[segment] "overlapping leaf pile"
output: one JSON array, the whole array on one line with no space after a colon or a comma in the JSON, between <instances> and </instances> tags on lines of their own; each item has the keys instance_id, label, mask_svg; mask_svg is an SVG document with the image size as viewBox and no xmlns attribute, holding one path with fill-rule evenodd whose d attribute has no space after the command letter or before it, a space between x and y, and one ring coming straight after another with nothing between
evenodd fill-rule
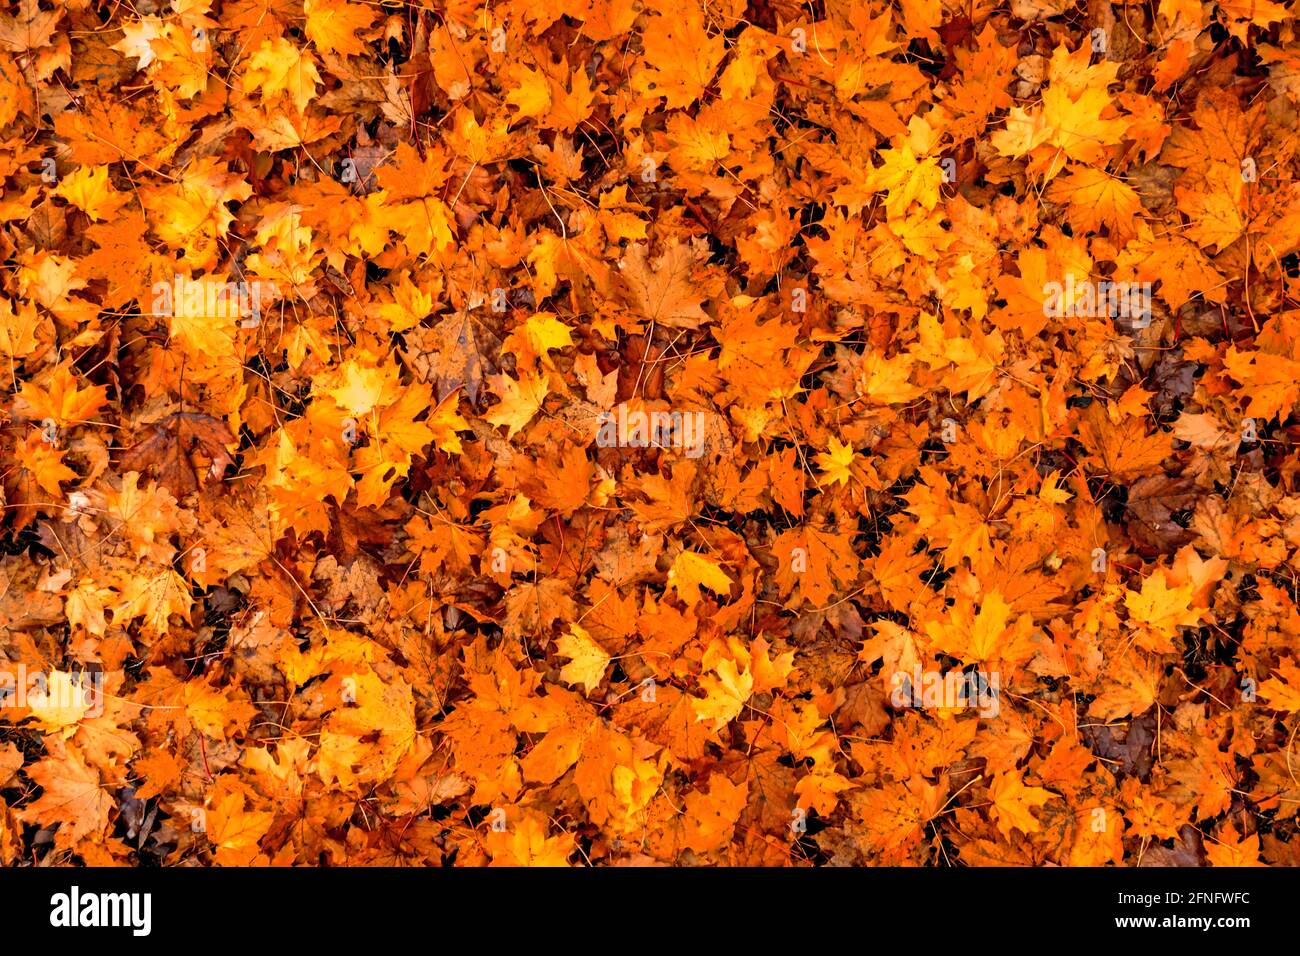
<instances>
[{"instance_id":1,"label":"overlapping leaf pile","mask_svg":"<svg viewBox=\"0 0 1300 956\"><path fill-rule=\"evenodd\" d=\"M5 379L0 667L47 675L49 693L0 710L0 860L118 864L1300 864L1300 797L1297 441L1300 49L1292 4L1171 0L1142 4L598 0L427 3L26 0L0 17L0 373ZM998 680L997 707L899 705L893 675L966 672ZM1149 325L1085 306L1053 314L1045 288L1105 282L1153 289ZM623 408L702 421L697 444L599 442L602 414ZM184 289L257 284L270 291L251 316ZM85 670L102 676L102 707L55 699Z\"/></svg>"}]
</instances>

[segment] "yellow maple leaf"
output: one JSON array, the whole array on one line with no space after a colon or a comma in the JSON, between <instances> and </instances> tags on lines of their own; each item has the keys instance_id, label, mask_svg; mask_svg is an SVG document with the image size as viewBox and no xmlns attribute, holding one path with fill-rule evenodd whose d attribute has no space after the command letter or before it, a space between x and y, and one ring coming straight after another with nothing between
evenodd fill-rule
<instances>
[{"instance_id":1,"label":"yellow maple leaf","mask_svg":"<svg viewBox=\"0 0 1300 956\"><path fill-rule=\"evenodd\" d=\"M486 842L492 866L553 867L569 867L567 858L573 851L573 836L567 832L555 837L548 836L544 823L532 814L526 814L513 821L507 816L504 830L489 829L486 835Z\"/></svg>"},{"instance_id":2,"label":"yellow maple leaf","mask_svg":"<svg viewBox=\"0 0 1300 956\"><path fill-rule=\"evenodd\" d=\"M561 669L560 677L568 683L582 685L588 695L600 684L611 658L591 637L589 633L578 624L569 624L569 631L556 641L558 653L571 660Z\"/></svg>"},{"instance_id":3,"label":"yellow maple leaf","mask_svg":"<svg viewBox=\"0 0 1300 956\"><path fill-rule=\"evenodd\" d=\"M539 360L549 363L549 351L565 348L573 344L570 328L551 312L534 313L506 338L502 348L515 354L520 364L526 368L535 369Z\"/></svg>"},{"instance_id":4,"label":"yellow maple leaf","mask_svg":"<svg viewBox=\"0 0 1300 956\"><path fill-rule=\"evenodd\" d=\"M905 144L898 148L879 151L885 165L872 171L866 183L869 189L886 191L885 208L890 219L901 217L914 202L927 210L935 208L940 196L940 187L943 182L943 171L935 159L916 155L911 145Z\"/></svg>"},{"instance_id":5,"label":"yellow maple leaf","mask_svg":"<svg viewBox=\"0 0 1300 956\"><path fill-rule=\"evenodd\" d=\"M645 66L632 75L632 86L637 93L646 98L663 97L669 109L686 108L702 94L711 81L727 50L726 42L721 35L707 33L702 8L691 5L677 7L672 15L657 15L648 22L642 34Z\"/></svg>"},{"instance_id":6,"label":"yellow maple leaf","mask_svg":"<svg viewBox=\"0 0 1300 956\"><path fill-rule=\"evenodd\" d=\"M505 375L490 376L489 381L502 400L487 413L486 420L496 426L504 425L508 427L507 437L513 437L529 422L541 407L549 392L548 376L522 372L518 380Z\"/></svg>"},{"instance_id":7,"label":"yellow maple leaf","mask_svg":"<svg viewBox=\"0 0 1300 956\"><path fill-rule=\"evenodd\" d=\"M366 367L354 361L348 361L342 368L341 381L338 386L324 390L344 410L354 416L364 416L371 412L377 405L386 404L385 394L393 385L393 377L378 368Z\"/></svg>"},{"instance_id":8,"label":"yellow maple leaf","mask_svg":"<svg viewBox=\"0 0 1300 956\"><path fill-rule=\"evenodd\" d=\"M241 790L234 789L214 797L213 807L204 814L204 832L215 849L216 862L222 866L249 866L260 853L258 842L267 833L275 819L275 814L267 811L245 810L247 796Z\"/></svg>"},{"instance_id":9,"label":"yellow maple leaf","mask_svg":"<svg viewBox=\"0 0 1300 956\"><path fill-rule=\"evenodd\" d=\"M1158 569L1143 581L1140 593L1130 590L1125 593L1125 606L1129 609L1129 620L1141 626L1142 631L1136 641L1138 645L1159 653L1166 653L1174 650L1173 638L1179 627L1196 625L1200 618L1199 612L1191 608L1193 585L1189 583L1175 587L1169 587L1164 569Z\"/></svg>"},{"instance_id":10,"label":"yellow maple leaf","mask_svg":"<svg viewBox=\"0 0 1300 956\"><path fill-rule=\"evenodd\" d=\"M339 54L345 56L357 55L365 52L366 44L356 36L357 31L367 28L374 19L374 10L368 5L343 2L339 0L305 0L303 10L306 16L305 32L309 40L322 52Z\"/></svg>"},{"instance_id":11,"label":"yellow maple leaf","mask_svg":"<svg viewBox=\"0 0 1300 956\"><path fill-rule=\"evenodd\" d=\"M455 243L451 212L443 201L435 196L425 196L410 202L382 206L380 218L382 222L401 236L404 244L413 255L424 256L450 249Z\"/></svg>"},{"instance_id":12,"label":"yellow maple leaf","mask_svg":"<svg viewBox=\"0 0 1300 956\"><path fill-rule=\"evenodd\" d=\"M93 705L92 691L85 675L77 675L77 680L72 673L55 670L47 675L43 687L28 691L26 701L32 715L45 731L62 731L66 728L75 727L86 715Z\"/></svg>"},{"instance_id":13,"label":"yellow maple leaf","mask_svg":"<svg viewBox=\"0 0 1300 956\"><path fill-rule=\"evenodd\" d=\"M702 699L691 699L691 705L698 721L712 720L714 730L720 729L739 715L753 691L754 678L748 669L741 669L736 661L728 657L719 657L713 663L713 673L702 675L698 683L707 695Z\"/></svg>"},{"instance_id":14,"label":"yellow maple leaf","mask_svg":"<svg viewBox=\"0 0 1300 956\"><path fill-rule=\"evenodd\" d=\"M322 780L327 784L335 783L349 791L388 779L414 742L416 734L414 699L411 688L400 676L385 680L362 665L357 671L337 679L339 703L325 721L320 737L318 768Z\"/></svg>"},{"instance_id":15,"label":"yellow maple leaf","mask_svg":"<svg viewBox=\"0 0 1300 956\"><path fill-rule=\"evenodd\" d=\"M1051 202L1069 204L1069 220L1076 234L1093 233L1105 224L1114 236L1132 236L1135 231L1135 221L1142 209L1141 200L1137 192L1120 178L1093 167L1074 167L1068 174L1054 181L1045 194Z\"/></svg>"},{"instance_id":16,"label":"yellow maple leaf","mask_svg":"<svg viewBox=\"0 0 1300 956\"><path fill-rule=\"evenodd\" d=\"M1240 171L1225 163L1214 163L1207 173L1205 181L1194 188L1181 188L1176 191L1180 207L1190 219L1184 234L1195 243L1213 252L1220 251L1244 235L1248 226L1249 215L1245 208L1245 188Z\"/></svg>"},{"instance_id":17,"label":"yellow maple leaf","mask_svg":"<svg viewBox=\"0 0 1300 956\"><path fill-rule=\"evenodd\" d=\"M282 92L294 103L299 113L304 113L322 81L313 56L309 51L299 48L283 37L263 40L248 58L243 78L244 92L258 91L265 100Z\"/></svg>"},{"instance_id":18,"label":"yellow maple leaf","mask_svg":"<svg viewBox=\"0 0 1300 956\"><path fill-rule=\"evenodd\" d=\"M868 398L874 404L888 405L906 402L921 394L923 390L910 383L913 361L910 356L900 354L888 360L873 350L868 353L857 376L859 393Z\"/></svg>"},{"instance_id":19,"label":"yellow maple leaf","mask_svg":"<svg viewBox=\"0 0 1300 956\"><path fill-rule=\"evenodd\" d=\"M830 436L828 443L828 451L814 455L814 461L823 472L829 483L846 484L850 481L852 468L857 458L851 444L842 444L836 436Z\"/></svg>"},{"instance_id":20,"label":"yellow maple leaf","mask_svg":"<svg viewBox=\"0 0 1300 956\"><path fill-rule=\"evenodd\" d=\"M186 251L186 262L195 268L214 269L219 258L218 241L226 236L234 215L226 203L245 200L252 195L252 187L245 178L222 167L218 157L206 156L185 167L178 181L162 186L139 189L139 194L150 217L150 229L163 242Z\"/></svg>"},{"instance_id":21,"label":"yellow maple leaf","mask_svg":"<svg viewBox=\"0 0 1300 956\"><path fill-rule=\"evenodd\" d=\"M109 166L102 165L83 167L66 176L54 191L54 195L61 197L85 212L92 220L102 221L114 215L130 194L119 194L110 184L108 178Z\"/></svg>"},{"instance_id":22,"label":"yellow maple leaf","mask_svg":"<svg viewBox=\"0 0 1300 956\"><path fill-rule=\"evenodd\" d=\"M1013 829L1018 829L1023 833L1028 834L1041 831L1041 824L1031 813L1032 808L1042 806L1058 795L1044 788L1026 786L1020 774L1013 770L997 775L990 786L991 814L1003 835L1010 839Z\"/></svg>"},{"instance_id":23,"label":"yellow maple leaf","mask_svg":"<svg viewBox=\"0 0 1300 956\"><path fill-rule=\"evenodd\" d=\"M171 613L188 614L193 602L189 585L173 570L166 568L151 572L142 568L143 573L126 575L120 601L113 609L115 621L126 621L139 617L145 634L155 638L169 632Z\"/></svg>"},{"instance_id":24,"label":"yellow maple leaf","mask_svg":"<svg viewBox=\"0 0 1300 956\"><path fill-rule=\"evenodd\" d=\"M164 22L160 17L153 15L146 15L137 20L125 22L120 27L124 34L123 39L114 44L110 48L118 51L127 57L135 57L137 61L136 68L142 70L147 68L154 62L156 55L151 45L152 41L160 39L163 35Z\"/></svg>"},{"instance_id":25,"label":"yellow maple leaf","mask_svg":"<svg viewBox=\"0 0 1300 956\"><path fill-rule=\"evenodd\" d=\"M707 588L720 596L725 596L729 594L732 581L715 561L696 553L682 550L675 558L668 574L668 587L672 588L690 607L701 599L700 586Z\"/></svg>"},{"instance_id":26,"label":"yellow maple leaf","mask_svg":"<svg viewBox=\"0 0 1300 956\"><path fill-rule=\"evenodd\" d=\"M510 65L505 72L512 84L506 93L505 100L507 104L515 107L519 112L512 117L515 121L543 116L550 110L552 103L550 81L544 73L525 64L516 63Z\"/></svg>"},{"instance_id":27,"label":"yellow maple leaf","mask_svg":"<svg viewBox=\"0 0 1300 956\"><path fill-rule=\"evenodd\" d=\"M8 298L0 299L0 350L11 360L19 360L32 353L37 347L37 332L43 322L35 306L29 303L19 303L16 310Z\"/></svg>"},{"instance_id":28,"label":"yellow maple leaf","mask_svg":"<svg viewBox=\"0 0 1300 956\"><path fill-rule=\"evenodd\" d=\"M942 619L926 622L925 629L936 648L967 663L980 663L1002 659L1011 662L1022 662L1033 656L1034 650L1031 640L1033 626L1031 615L1023 614L1013 620L1011 607L998 590L992 590L980 601L978 611L970 599L960 599Z\"/></svg>"},{"instance_id":29,"label":"yellow maple leaf","mask_svg":"<svg viewBox=\"0 0 1300 956\"><path fill-rule=\"evenodd\" d=\"M1233 344L1224 356L1223 363L1229 375L1243 384L1243 390L1250 400L1246 410L1248 416L1270 419L1289 412L1300 397L1300 363L1284 356L1262 351L1241 351Z\"/></svg>"},{"instance_id":30,"label":"yellow maple leaf","mask_svg":"<svg viewBox=\"0 0 1300 956\"><path fill-rule=\"evenodd\" d=\"M1300 711L1300 668L1292 658L1287 658L1280 661L1274 671L1274 675L1260 685L1258 689L1259 696L1267 701L1273 710L1292 712Z\"/></svg>"}]
</instances>

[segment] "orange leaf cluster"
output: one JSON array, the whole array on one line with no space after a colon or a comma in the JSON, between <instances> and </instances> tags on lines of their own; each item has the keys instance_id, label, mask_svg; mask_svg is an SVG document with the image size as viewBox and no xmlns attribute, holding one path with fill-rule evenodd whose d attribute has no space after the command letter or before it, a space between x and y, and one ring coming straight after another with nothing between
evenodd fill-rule
<instances>
[{"instance_id":1,"label":"orange leaf cluster","mask_svg":"<svg viewBox=\"0 0 1300 956\"><path fill-rule=\"evenodd\" d=\"M1300 865L1300 616L1293 565L1300 545L1300 48L1295 3L880 0L501 0L149 0L23 0L0 14L0 465L0 863L255 865Z\"/></svg>"}]
</instances>

